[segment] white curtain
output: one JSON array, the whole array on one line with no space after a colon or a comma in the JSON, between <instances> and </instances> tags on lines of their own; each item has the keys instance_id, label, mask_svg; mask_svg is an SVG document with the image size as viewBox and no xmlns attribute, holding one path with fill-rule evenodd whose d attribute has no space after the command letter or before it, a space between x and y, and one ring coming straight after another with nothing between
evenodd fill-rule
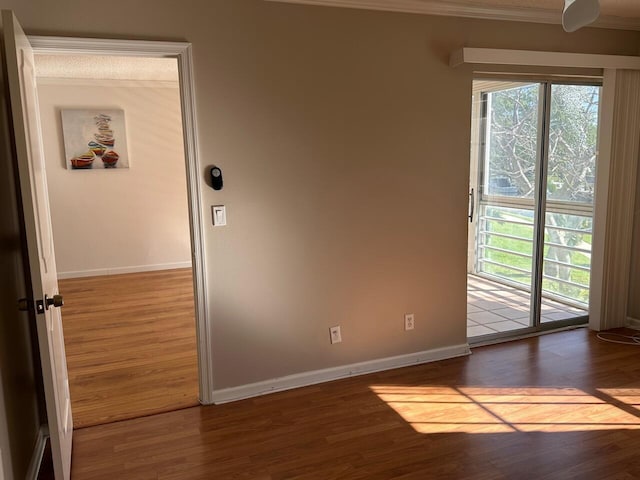
<instances>
[{"instance_id":1,"label":"white curtain","mask_svg":"<svg viewBox=\"0 0 640 480\"><path fill-rule=\"evenodd\" d=\"M631 265L634 212L638 158L640 151L640 70L605 70L603 94L598 166L598 183L596 191L596 211L593 240L593 258L602 258L602 264L592 266L590 327L599 330L625 326L627 322Z\"/></svg>"}]
</instances>

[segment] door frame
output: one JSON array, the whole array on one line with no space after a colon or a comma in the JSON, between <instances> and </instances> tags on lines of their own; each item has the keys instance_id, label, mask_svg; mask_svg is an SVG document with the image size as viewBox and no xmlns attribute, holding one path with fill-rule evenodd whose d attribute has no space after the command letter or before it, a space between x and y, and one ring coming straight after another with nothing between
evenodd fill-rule
<instances>
[{"instance_id":1,"label":"door frame","mask_svg":"<svg viewBox=\"0 0 640 480\"><path fill-rule=\"evenodd\" d=\"M95 55L164 58L176 58L178 66L185 160L193 274L198 362L199 392L199 400L201 404L213 404L213 371L211 345L211 327L207 319L207 315L209 304L207 296L207 281L204 242L204 226L199 165L196 110L192 52L191 44L186 42L145 41L141 40L121 40L48 36L28 36L35 54L62 55Z\"/></svg>"},{"instance_id":2,"label":"door frame","mask_svg":"<svg viewBox=\"0 0 640 480\"><path fill-rule=\"evenodd\" d=\"M596 86L600 88L600 103L598 111L598 132L596 150L598 152L601 142L601 131L603 124L603 106L604 78L599 75L577 78L566 78L562 76L535 76L524 74L513 74L505 77L495 72L483 72L473 76L472 83L471 143L470 160L470 177L469 184L475 191L473 211L480 215L482 202L498 198L486 195L483 191L483 143L486 133L483 129L483 105L480 99L482 93L491 92L519 84L524 85L529 82L538 85L539 90L538 107L538 143L536 157L536 186L532 203L534 214L532 243L533 247L532 265L533 269L530 290L529 326L504 332L480 336L474 344L480 344L506 338L519 338L523 335L586 325L590 322L592 294L589 300L589 311L587 315L573 317L569 319L546 322L541 321L541 306L544 295L543 290L543 278L546 213L550 204L557 209L567 202L557 201L548 201L547 196L547 174L549 159L549 130L553 85L573 85ZM477 247L477 222L470 222L467 238L468 244L467 272L475 274ZM595 232L596 204L597 198L594 192L594 200L591 208L578 208L589 213L593 221L592 236ZM488 84L483 89L475 88L476 79ZM600 155L598 155L596 182L597 187L600 171ZM592 252L591 277L593 277L594 256ZM506 206L510 206L508 200L501 199Z\"/></svg>"}]
</instances>

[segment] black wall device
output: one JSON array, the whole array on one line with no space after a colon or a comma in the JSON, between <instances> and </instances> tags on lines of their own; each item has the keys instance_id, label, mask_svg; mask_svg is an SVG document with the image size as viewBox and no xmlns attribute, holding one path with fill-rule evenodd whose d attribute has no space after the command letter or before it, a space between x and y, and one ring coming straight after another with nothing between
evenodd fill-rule
<instances>
[{"instance_id":1,"label":"black wall device","mask_svg":"<svg viewBox=\"0 0 640 480\"><path fill-rule=\"evenodd\" d=\"M223 187L223 181L222 172L219 167L213 166L210 170L211 187L215 190L221 190Z\"/></svg>"}]
</instances>

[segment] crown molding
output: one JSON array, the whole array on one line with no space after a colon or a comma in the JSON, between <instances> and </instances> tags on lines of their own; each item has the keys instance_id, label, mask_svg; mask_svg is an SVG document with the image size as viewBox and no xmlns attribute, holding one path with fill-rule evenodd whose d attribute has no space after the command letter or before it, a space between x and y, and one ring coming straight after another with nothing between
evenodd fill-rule
<instances>
[{"instance_id":1,"label":"crown molding","mask_svg":"<svg viewBox=\"0 0 640 480\"><path fill-rule=\"evenodd\" d=\"M514 21L550 24L561 24L561 11L542 9L515 7L497 7L485 5L473 5L448 2L437 0L265 0L272 2L289 3L322 6L386 11L421 14L493 20ZM629 18L609 16L601 16L591 27L630 30L640 30L640 18Z\"/></svg>"}]
</instances>

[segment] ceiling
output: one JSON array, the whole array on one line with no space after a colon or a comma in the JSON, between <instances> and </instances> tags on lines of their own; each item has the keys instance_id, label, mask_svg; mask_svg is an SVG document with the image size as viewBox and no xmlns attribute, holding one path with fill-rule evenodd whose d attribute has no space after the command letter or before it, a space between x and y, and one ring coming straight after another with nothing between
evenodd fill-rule
<instances>
[{"instance_id":1,"label":"ceiling","mask_svg":"<svg viewBox=\"0 0 640 480\"><path fill-rule=\"evenodd\" d=\"M40 54L35 57L36 77L42 78L90 79L107 80L165 81L178 82L178 66L175 58L154 58L90 55L48 55Z\"/></svg>"},{"instance_id":2,"label":"ceiling","mask_svg":"<svg viewBox=\"0 0 640 480\"><path fill-rule=\"evenodd\" d=\"M564 0L404 0L266 0L269 1L367 9L454 16L489 19L524 21L540 23L560 24ZM640 30L640 0L600 0L601 10L600 18L593 24L594 27Z\"/></svg>"}]
</instances>

